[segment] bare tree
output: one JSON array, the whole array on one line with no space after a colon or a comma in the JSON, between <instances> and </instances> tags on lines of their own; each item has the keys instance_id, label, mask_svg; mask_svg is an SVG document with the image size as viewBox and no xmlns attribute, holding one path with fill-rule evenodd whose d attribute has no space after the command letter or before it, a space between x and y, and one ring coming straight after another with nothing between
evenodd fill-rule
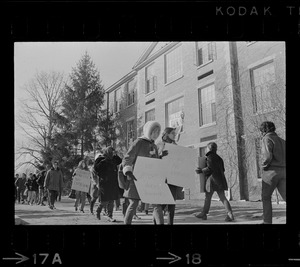
<instances>
[{"instance_id":1,"label":"bare tree","mask_svg":"<svg viewBox=\"0 0 300 267\"><path fill-rule=\"evenodd\" d=\"M60 109L62 92L65 84L65 79L63 73L54 71L50 72L45 72L37 72L30 82L23 87L27 94L27 98L20 101L20 104L22 112L16 119L16 126L20 128L27 140L27 142L22 144L17 151L18 159L25 155L29 156L26 161L20 163L15 167L17 169L25 164L30 164L36 167L44 162L43 153L49 152L51 141L55 127L55 113Z\"/></svg>"}]
</instances>

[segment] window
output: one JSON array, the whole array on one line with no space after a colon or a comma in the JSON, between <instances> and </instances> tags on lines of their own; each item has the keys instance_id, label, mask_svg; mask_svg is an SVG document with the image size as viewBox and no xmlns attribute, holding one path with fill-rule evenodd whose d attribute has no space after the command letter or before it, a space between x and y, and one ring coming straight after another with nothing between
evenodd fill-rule
<instances>
[{"instance_id":1,"label":"window","mask_svg":"<svg viewBox=\"0 0 300 267\"><path fill-rule=\"evenodd\" d=\"M165 56L165 83L169 83L181 77L182 75L183 70L182 69L182 49L180 45L179 47L173 50L167 54Z\"/></svg>"},{"instance_id":2,"label":"window","mask_svg":"<svg viewBox=\"0 0 300 267\"><path fill-rule=\"evenodd\" d=\"M261 161L261 147L260 138L255 138L255 144L256 160L257 174L257 178L262 178L262 174Z\"/></svg>"},{"instance_id":3,"label":"window","mask_svg":"<svg viewBox=\"0 0 300 267\"><path fill-rule=\"evenodd\" d=\"M184 101L183 97L182 97L166 104L166 116L167 126L172 127L177 127L182 125L182 120L184 104L183 99Z\"/></svg>"},{"instance_id":4,"label":"window","mask_svg":"<svg viewBox=\"0 0 300 267\"><path fill-rule=\"evenodd\" d=\"M127 133L127 147L129 147L134 140L134 120L129 120L131 121L127 121L126 125Z\"/></svg>"},{"instance_id":5,"label":"window","mask_svg":"<svg viewBox=\"0 0 300 267\"><path fill-rule=\"evenodd\" d=\"M199 149L199 153L200 157L204 157L206 154L206 146L204 147L200 147Z\"/></svg>"},{"instance_id":6,"label":"window","mask_svg":"<svg viewBox=\"0 0 300 267\"><path fill-rule=\"evenodd\" d=\"M275 83L275 70L273 62L269 62L269 63L250 70L251 84L253 99L254 113L262 113L267 112L275 108L276 104L275 102L275 98L276 91L274 87Z\"/></svg>"},{"instance_id":7,"label":"window","mask_svg":"<svg viewBox=\"0 0 300 267\"><path fill-rule=\"evenodd\" d=\"M114 112L119 112L121 109L121 90L120 88L114 91Z\"/></svg>"},{"instance_id":8,"label":"window","mask_svg":"<svg viewBox=\"0 0 300 267\"><path fill-rule=\"evenodd\" d=\"M149 65L151 66L146 67L145 71L146 79L146 83L145 93L147 94L151 92L156 91L157 87L157 78L154 74L154 64Z\"/></svg>"},{"instance_id":9,"label":"window","mask_svg":"<svg viewBox=\"0 0 300 267\"><path fill-rule=\"evenodd\" d=\"M200 126L211 123L216 122L216 112L215 93L215 89L213 84L201 89L199 89L199 114Z\"/></svg>"},{"instance_id":10,"label":"window","mask_svg":"<svg viewBox=\"0 0 300 267\"><path fill-rule=\"evenodd\" d=\"M216 42L198 42L196 43L197 57L197 65L200 66L216 59L217 55L216 54Z\"/></svg>"},{"instance_id":11,"label":"window","mask_svg":"<svg viewBox=\"0 0 300 267\"><path fill-rule=\"evenodd\" d=\"M145 113L145 123L149 121L154 121L155 119L155 109L152 109L146 112Z\"/></svg>"},{"instance_id":12,"label":"window","mask_svg":"<svg viewBox=\"0 0 300 267\"><path fill-rule=\"evenodd\" d=\"M128 106L132 105L135 101L135 92L136 82L133 78L133 80L129 81L126 86L126 100L127 106Z\"/></svg>"}]
</instances>

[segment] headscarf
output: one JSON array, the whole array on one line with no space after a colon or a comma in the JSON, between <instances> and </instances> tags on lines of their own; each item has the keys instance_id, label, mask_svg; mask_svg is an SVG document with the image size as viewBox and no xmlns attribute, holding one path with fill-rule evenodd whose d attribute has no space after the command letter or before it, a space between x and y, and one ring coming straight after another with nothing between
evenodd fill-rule
<instances>
[{"instance_id":1,"label":"headscarf","mask_svg":"<svg viewBox=\"0 0 300 267\"><path fill-rule=\"evenodd\" d=\"M160 124L156 121L148 121L148 123L147 121L143 127L143 137L145 137L147 139L152 141L150 137L153 130L157 127L159 128L159 134L161 130L161 128Z\"/></svg>"}]
</instances>

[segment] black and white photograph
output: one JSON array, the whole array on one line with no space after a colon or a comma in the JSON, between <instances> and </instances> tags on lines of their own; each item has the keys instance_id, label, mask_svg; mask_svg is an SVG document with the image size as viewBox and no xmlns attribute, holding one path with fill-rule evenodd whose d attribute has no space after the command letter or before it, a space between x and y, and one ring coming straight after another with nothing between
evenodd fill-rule
<instances>
[{"instance_id":1,"label":"black and white photograph","mask_svg":"<svg viewBox=\"0 0 300 267\"><path fill-rule=\"evenodd\" d=\"M286 43L282 41L181 41L121 42L14 42L15 170L15 224L44 225L96 225L100 224L119 225L165 224L170 225L286 224L286 157L285 150L286 128Z\"/></svg>"}]
</instances>

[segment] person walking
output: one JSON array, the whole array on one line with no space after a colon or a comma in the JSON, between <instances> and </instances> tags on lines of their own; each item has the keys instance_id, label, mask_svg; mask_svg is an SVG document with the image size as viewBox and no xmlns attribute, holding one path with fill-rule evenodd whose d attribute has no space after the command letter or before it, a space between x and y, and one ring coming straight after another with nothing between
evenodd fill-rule
<instances>
[{"instance_id":1,"label":"person walking","mask_svg":"<svg viewBox=\"0 0 300 267\"><path fill-rule=\"evenodd\" d=\"M26 175L24 172L20 178L19 176L15 182L15 184L17 191L17 200L20 205L20 201L23 205L24 203L24 192L26 188L25 184L27 179L26 180Z\"/></svg>"},{"instance_id":2,"label":"person walking","mask_svg":"<svg viewBox=\"0 0 300 267\"><path fill-rule=\"evenodd\" d=\"M44 184L46 172L46 170L42 170L38 175L37 182L39 187L38 196L38 203L36 204L43 206L45 206L44 202L43 204L44 198Z\"/></svg>"},{"instance_id":3,"label":"person walking","mask_svg":"<svg viewBox=\"0 0 300 267\"><path fill-rule=\"evenodd\" d=\"M162 134L162 141L157 144L160 153L159 153L161 157L166 156L167 156L167 153L165 149L164 151L165 145L165 143L174 144L172 145L177 145L175 141L176 133L176 128L170 127L166 127L163 133ZM167 224L169 225L173 225L174 221L175 211L175 204L169 204L167 205L163 205L163 210L168 212L167 215ZM174 185L168 184L168 186L170 190L175 201L178 199L182 199L182 193L183 188Z\"/></svg>"},{"instance_id":4,"label":"person walking","mask_svg":"<svg viewBox=\"0 0 300 267\"><path fill-rule=\"evenodd\" d=\"M84 213L84 208L86 200L86 197L87 193L82 191L76 190L75 194L76 196L74 207L75 207L75 212L76 210L77 212L79 203L81 203L80 206L80 212ZM76 170L77 172L79 168L81 170L89 171L87 163L85 159L83 160L81 160L78 165L73 174L73 178L76 174Z\"/></svg>"},{"instance_id":5,"label":"person walking","mask_svg":"<svg viewBox=\"0 0 300 267\"><path fill-rule=\"evenodd\" d=\"M36 197L36 192L38 188L38 184L37 184L35 175L32 173L30 173L29 178L26 182L25 184L27 188L28 195L27 200L28 204L31 205L35 203Z\"/></svg>"},{"instance_id":6,"label":"person walking","mask_svg":"<svg viewBox=\"0 0 300 267\"><path fill-rule=\"evenodd\" d=\"M274 123L270 121L264 121L260 126L260 131L262 136L261 143L261 153L262 161L261 165L262 169L262 193L263 215L263 224L272 224L272 204L271 200L273 192L277 188L280 194L284 201L286 201L286 144L285 140L279 137L276 133L276 128Z\"/></svg>"},{"instance_id":7,"label":"person walking","mask_svg":"<svg viewBox=\"0 0 300 267\"><path fill-rule=\"evenodd\" d=\"M224 221L229 222L234 221L234 218L231 206L225 195L225 190L228 190L228 185L224 173L225 171L223 159L217 154L217 144L214 142L209 142L206 148L206 167L202 168L197 167L196 172L198 174L203 173L206 177L205 199L204 206L202 212L195 214L196 217L205 220L207 219L207 215L209 212L212 197L214 192L218 192L217 193L227 212L227 215Z\"/></svg>"},{"instance_id":8,"label":"person walking","mask_svg":"<svg viewBox=\"0 0 300 267\"><path fill-rule=\"evenodd\" d=\"M94 214L93 209L96 202L99 197L99 178L94 168L94 166L91 166L90 170L91 174L91 181L90 186L89 193L91 197L90 206L90 210L91 214Z\"/></svg>"},{"instance_id":9,"label":"person walking","mask_svg":"<svg viewBox=\"0 0 300 267\"><path fill-rule=\"evenodd\" d=\"M63 176L61 171L59 167L58 166L58 161L54 160L53 163L52 168L47 172L44 183L44 189L48 191L49 205L50 210L55 208L54 203L55 205L55 200L58 194L62 191L63 187Z\"/></svg>"},{"instance_id":10,"label":"person walking","mask_svg":"<svg viewBox=\"0 0 300 267\"><path fill-rule=\"evenodd\" d=\"M119 197L118 172L118 165L123 161L115 152L114 147L109 146L103 150L103 156L98 157L95 162L94 167L96 172L99 177L99 186L100 190L99 199L99 204L96 211L97 218L100 220L101 218L101 212L103 208L107 207L108 222L113 222L117 221L113 217L114 201L118 199Z\"/></svg>"},{"instance_id":11,"label":"person walking","mask_svg":"<svg viewBox=\"0 0 300 267\"><path fill-rule=\"evenodd\" d=\"M140 200L140 197L138 193L134 182L136 178L133 173L135 163L138 156L145 157L159 158L158 151L157 147L154 142L158 137L161 131L161 127L159 123L155 121L148 121L143 127L143 136L135 140L130 147L123 159L122 163L123 169L123 173L129 181L129 185L128 189L124 191L124 197L128 198L129 202L129 205L126 211L124 222L126 224L131 224L133 217L135 213ZM158 224L164 224L163 212L161 204L153 204L153 220Z\"/></svg>"}]
</instances>

